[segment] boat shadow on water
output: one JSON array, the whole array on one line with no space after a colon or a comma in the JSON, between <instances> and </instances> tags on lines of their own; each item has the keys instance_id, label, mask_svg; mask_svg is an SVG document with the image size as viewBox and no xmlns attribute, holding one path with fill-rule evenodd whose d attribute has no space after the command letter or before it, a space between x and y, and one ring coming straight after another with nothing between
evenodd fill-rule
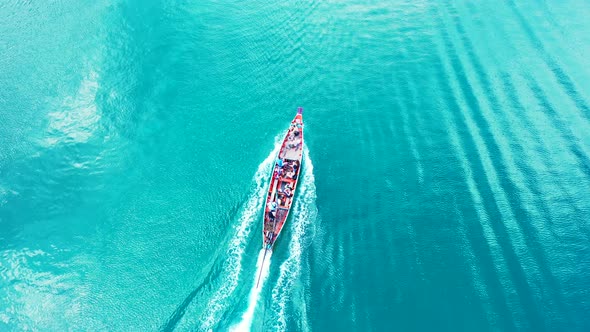
<instances>
[{"instance_id":1,"label":"boat shadow on water","mask_svg":"<svg viewBox=\"0 0 590 332\"><path fill-rule=\"evenodd\" d=\"M203 288L203 287L209 283L214 270L215 269L211 269L209 273L203 282L188 295L184 300L176 309L167 321L167 322L160 327L160 331L165 332L175 331L174 330L185 314L188 307L192 302L197 295Z\"/></svg>"},{"instance_id":2,"label":"boat shadow on water","mask_svg":"<svg viewBox=\"0 0 590 332\"><path fill-rule=\"evenodd\" d=\"M223 271L222 270L223 263L226 258L224 252L219 252L211 265L207 275L199 285L187 295L183 301L177 307L164 324L162 324L158 331L167 332L174 331L182 321L189 308L195 305L195 301L210 301L205 293L209 290L208 286L215 282ZM233 306L223 313L217 325L214 329L225 329L231 326L230 322L235 313L243 310L242 305L247 297L250 290L250 283L244 283L236 292L240 305ZM273 248L273 260L279 262L285 259L290 255L286 246L290 238L293 231L290 226L285 229L285 237L278 238L276 242L276 256ZM266 309L271 296L262 296L268 300L263 301L263 307L259 308L263 315L252 325L265 325L267 316ZM246 251L248 256L253 257L258 247L258 242L253 239L248 243ZM257 272L255 265L243 271L243 276L250 276ZM239 212L239 204L228 216L230 220L235 219ZM296 216L290 215L287 220L287 224L291 222ZM262 216L262 206L261 208L255 219L257 219ZM268 295L272 288L267 288L262 292ZM297 200L300 194L298 191L294 196L294 200ZM268 275L266 280L272 279L272 275ZM232 236L229 234L224 237ZM305 167L304 163L301 167ZM233 218L229 215L233 214Z\"/></svg>"},{"instance_id":3,"label":"boat shadow on water","mask_svg":"<svg viewBox=\"0 0 590 332\"><path fill-rule=\"evenodd\" d=\"M204 292L207 290L206 286L211 284L214 280L218 278L221 272L221 267L225 257L224 253L220 250L217 250L215 254L215 260L211 263L207 265L210 267L206 277L203 280L194 290L189 293L178 307L174 311L167 320L159 329L159 331L166 332L174 331L178 324L180 323L188 308L199 294ZM241 203L236 204L227 212L225 228L237 217L240 210L248 198L244 197L241 201ZM231 236L231 232L229 232L224 237L223 241L227 242Z\"/></svg>"}]
</instances>

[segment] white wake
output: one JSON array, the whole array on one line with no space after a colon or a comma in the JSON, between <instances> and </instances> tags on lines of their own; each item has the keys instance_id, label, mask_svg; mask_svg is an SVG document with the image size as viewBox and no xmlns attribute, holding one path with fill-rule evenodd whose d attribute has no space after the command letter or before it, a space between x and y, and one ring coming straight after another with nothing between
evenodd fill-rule
<instances>
[{"instance_id":1,"label":"white wake","mask_svg":"<svg viewBox=\"0 0 590 332\"><path fill-rule=\"evenodd\" d=\"M270 262L272 251L268 251L265 258L265 250L261 248L258 258L256 272L254 276L252 289L251 289L248 300L248 307L246 311L242 316L241 321L229 330L233 332L245 332L250 331L254 315L254 312L259 299L260 293L263 288L264 283L269 274ZM258 279L260 274L260 281Z\"/></svg>"},{"instance_id":2,"label":"white wake","mask_svg":"<svg viewBox=\"0 0 590 332\"><path fill-rule=\"evenodd\" d=\"M249 240L249 235L264 201L266 186L271 169L280 148L279 136L275 140L275 146L273 150L259 166L254 178L254 188L250 194L243 210L239 218L239 223L234 227L235 229L226 253L227 258L224 261L221 274L224 279L218 289L208 303L205 309L206 316L202 321L201 329L205 331L211 331L218 320L228 306L227 300L237 288L239 280L239 276L242 270L242 262L247 244Z\"/></svg>"},{"instance_id":3,"label":"white wake","mask_svg":"<svg viewBox=\"0 0 590 332\"><path fill-rule=\"evenodd\" d=\"M249 196L230 241L223 264L221 275L223 279L220 286L206 306L204 312L206 316L201 322L201 326L199 330L212 331L230 304L227 300L235 291L238 285L246 247L250 239L249 236L260 210L264 204L265 192L269 174L280 147L280 137L277 137L274 149L259 167L254 178L254 189ZM289 241L289 257L279 267L279 276L277 282L272 291L273 330L286 330L286 316L287 304L293 295L293 288L301 273L301 259L306 240L305 236L317 218L315 179L313 173L313 165L309 157L308 151L304 148L301 182L298 189L299 193L292 212L291 237ZM256 309L264 283L269 274L272 252L268 252L263 264L264 249L258 255L257 268L252 280L252 286L248 298L248 305L239 322L232 326L230 330L235 332L250 331ZM303 320L301 328L306 330L306 315L304 305L299 315ZM261 272L260 283L257 288L258 276Z\"/></svg>"},{"instance_id":4,"label":"white wake","mask_svg":"<svg viewBox=\"0 0 590 332\"><path fill-rule=\"evenodd\" d=\"M287 322L286 312L288 303L294 303L293 292L297 281L301 276L302 256L306 241L310 241L306 235L310 233L318 219L318 214L316 204L316 193L315 180L313 172L313 165L309 156L307 149L304 149L304 157L303 174L301 178L303 182L299 188L300 192L298 199L295 204L293 212L292 231L289 248L289 257L280 266L279 271L279 276L276 284L272 291L272 310L274 314L272 331L282 331L286 330ZM306 301L300 301L303 303L296 309L301 311L298 315L298 319L301 324L300 330L308 330L307 326Z\"/></svg>"}]
</instances>

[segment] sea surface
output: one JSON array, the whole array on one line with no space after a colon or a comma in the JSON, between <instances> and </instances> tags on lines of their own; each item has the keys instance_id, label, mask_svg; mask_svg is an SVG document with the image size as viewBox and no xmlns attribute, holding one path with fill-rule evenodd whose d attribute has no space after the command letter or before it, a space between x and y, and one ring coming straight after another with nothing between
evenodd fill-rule
<instances>
[{"instance_id":1,"label":"sea surface","mask_svg":"<svg viewBox=\"0 0 590 332\"><path fill-rule=\"evenodd\" d=\"M586 0L466 0L234 1L3 0L0 4L0 331L590 331L590 2ZM272 253L262 262L260 251L263 198L278 145L298 106L304 107L305 151L301 179L292 213Z\"/></svg>"}]
</instances>

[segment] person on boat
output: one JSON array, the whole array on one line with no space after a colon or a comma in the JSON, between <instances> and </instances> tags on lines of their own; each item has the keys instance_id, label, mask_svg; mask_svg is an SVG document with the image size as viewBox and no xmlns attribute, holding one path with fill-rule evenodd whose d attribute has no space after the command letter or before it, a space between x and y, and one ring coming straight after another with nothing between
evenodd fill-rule
<instances>
[{"instance_id":1,"label":"person on boat","mask_svg":"<svg viewBox=\"0 0 590 332\"><path fill-rule=\"evenodd\" d=\"M283 191L286 196L290 198L291 196L292 198L292 188L289 183L285 187L284 191Z\"/></svg>"},{"instance_id":2,"label":"person on boat","mask_svg":"<svg viewBox=\"0 0 590 332\"><path fill-rule=\"evenodd\" d=\"M284 164L282 159L278 159L276 164L277 166L277 172L276 176L279 177L281 176L283 172L283 168Z\"/></svg>"},{"instance_id":3,"label":"person on boat","mask_svg":"<svg viewBox=\"0 0 590 332\"><path fill-rule=\"evenodd\" d=\"M285 197L283 193L278 193L277 196L278 205L280 206L284 206L284 203L283 205L285 198Z\"/></svg>"}]
</instances>

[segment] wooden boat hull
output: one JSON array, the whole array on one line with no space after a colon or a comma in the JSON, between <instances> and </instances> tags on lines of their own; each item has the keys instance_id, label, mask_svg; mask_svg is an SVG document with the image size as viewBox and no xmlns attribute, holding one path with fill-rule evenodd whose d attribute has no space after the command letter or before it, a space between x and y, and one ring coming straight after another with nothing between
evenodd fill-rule
<instances>
[{"instance_id":1,"label":"wooden boat hull","mask_svg":"<svg viewBox=\"0 0 590 332\"><path fill-rule=\"evenodd\" d=\"M303 149L303 129L302 108L299 108L297 114L293 120L284 138L272 171L269 187L266 198L263 221L263 228L262 232L264 249L271 249L282 230L289 215L293 202L300 174Z\"/></svg>"}]
</instances>

